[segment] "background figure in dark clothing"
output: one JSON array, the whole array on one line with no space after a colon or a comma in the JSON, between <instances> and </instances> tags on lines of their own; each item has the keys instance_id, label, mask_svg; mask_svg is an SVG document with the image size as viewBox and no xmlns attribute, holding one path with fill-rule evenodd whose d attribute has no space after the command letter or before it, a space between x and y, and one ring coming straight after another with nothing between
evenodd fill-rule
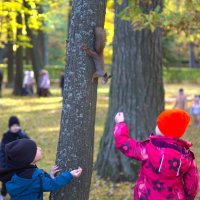
<instances>
[{"instance_id":1,"label":"background figure in dark clothing","mask_svg":"<svg viewBox=\"0 0 200 200\"><path fill-rule=\"evenodd\" d=\"M2 89L3 77L3 73L1 69L0 72L0 97L2 97Z\"/></svg>"},{"instance_id":2,"label":"background figure in dark clothing","mask_svg":"<svg viewBox=\"0 0 200 200\"><path fill-rule=\"evenodd\" d=\"M8 124L9 130L5 133L4 133L1 141L0 154L0 167L3 168L7 168L6 160L5 155L5 145L10 142L14 141L18 139L27 138L29 138L26 133L21 130L20 123L19 119L15 116L11 116L9 119ZM0 200L5 198L4 197L6 196L7 192L4 181L3 183L2 181L2 187L1 191Z\"/></svg>"},{"instance_id":3,"label":"background figure in dark clothing","mask_svg":"<svg viewBox=\"0 0 200 200\"><path fill-rule=\"evenodd\" d=\"M64 70L61 74L60 79L60 83L61 93L63 97L64 82Z\"/></svg>"}]
</instances>

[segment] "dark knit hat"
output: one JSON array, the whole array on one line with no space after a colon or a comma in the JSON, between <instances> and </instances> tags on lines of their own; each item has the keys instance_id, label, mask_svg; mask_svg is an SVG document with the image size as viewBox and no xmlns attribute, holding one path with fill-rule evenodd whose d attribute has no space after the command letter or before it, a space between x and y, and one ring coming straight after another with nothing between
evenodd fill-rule
<instances>
[{"instance_id":1,"label":"dark knit hat","mask_svg":"<svg viewBox=\"0 0 200 200\"><path fill-rule=\"evenodd\" d=\"M19 139L9 143L5 145L6 161L10 166L20 167L24 167L32 163L36 155L37 151L37 146L35 142L33 140L27 139L23 138L25 139Z\"/></svg>"},{"instance_id":2,"label":"dark knit hat","mask_svg":"<svg viewBox=\"0 0 200 200\"><path fill-rule=\"evenodd\" d=\"M12 125L16 124L20 126L20 122L18 118L15 116L11 116L9 119L8 125L9 129Z\"/></svg>"}]
</instances>

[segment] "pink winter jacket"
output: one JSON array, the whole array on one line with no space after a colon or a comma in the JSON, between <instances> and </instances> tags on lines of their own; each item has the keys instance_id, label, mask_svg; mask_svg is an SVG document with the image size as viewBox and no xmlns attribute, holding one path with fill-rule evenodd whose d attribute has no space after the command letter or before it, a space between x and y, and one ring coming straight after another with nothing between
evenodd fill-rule
<instances>
[{"instance_id":1,"label":"pink winter jacket","mask_svg":"<svg viewBox=\"0 0 200 200\"><path fill-rule=\"evenodd\" d=\"M198 173L196 165L194 158L194 154L190 150L191 143L182 140L169 137L159 136L155 136L151 135L146 141L137 141L129 136L128 126L123 122L116 124L114 131L116 146L125 156L134 158L135 159L141 161L141 167L138 179L134 189L134 200L194 200L197 193L198 187Z\"/></svg>"}]
</instances>

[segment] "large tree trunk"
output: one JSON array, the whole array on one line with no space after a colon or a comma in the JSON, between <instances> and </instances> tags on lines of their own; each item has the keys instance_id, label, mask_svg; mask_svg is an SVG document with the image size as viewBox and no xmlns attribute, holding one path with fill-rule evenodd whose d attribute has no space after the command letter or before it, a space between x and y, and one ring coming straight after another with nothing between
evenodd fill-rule
<instances>
[{"instance_id":1,"label":"large tree trunk","mask_svg":"<svg viewBox=\"0 0 200 200\"><path fill-rule=\"evenodd\" d=\"M13 44L10 40L7 45L7 82L6 87L11 88L13 87L14 77L14 57Z\"/></svg>"},{"instance_id":2,"label":"large tree trunk","mask_svg":"<svg viewBox=\"0 0 200 200\"><path fill-rule=\"evenodd\" d=\"M93 153L94 131L96 108L97 86L97 82L92 83L92 75L95 71L94 63L80 47L84 44L86 44L92 48L94 45L94 29L96 25L103 26L105 14L106 0L74 0L72 7L72 14L70 26L69 37L67 47L67 65L65 69L65 81L63 97L63 105L61 123L61 129L59 139L56 162L62 170L70 170L81 166L83 169L83 173L79 179L80 180L75 180L68 186L51 195L51 199L62 200L87 200L89 197L90 184L93 165ZM89 12L91 16L87 16Z\"/></svg>"},{"instance_id":3,"label":"large tree trunk","mask_svg":"<svg viewBox=\"0 0 200 200\"><path fill-rule=\"evenodd\" d=\"M21 95L22 90L23 74L23 47L21 46L19 46L16 51L16 64L15 81L13 94L15 95L19 95L17 96ZM20 24L22 24L22 19L21 14L18 14L17 18L17 22ZM17 36L22 35L22 29L20 26L17 30Z\"/></svg>"},{"instance_id":4,"label":"large tree trunk","mask_svg":"<svg viewBox=\"0 0 200 200\"><path fill-rule=\"evenodd\" d=\"M161 36L161 32L158 28L153 34L148 30L134 31L130 23L126 21L122 21L118 16L118 14L127 4L128 0L124 2L120 7L115 1L115 32L113 48L113 62L112 73L113 77L111 81L110 92L110 97L108 115L103 136L101 141L100 148L95 168L97 169L97 174L104 178L108 177L113 181L134 180L137 176L138 165L136 161L127 158L116 149L113 135L114 119L115 114L120 111L124 112L126 121L128 123L131 136L138 139L142 139L146 138L149 132L154 131L156 119L157 115L164 109L164 93L162 77L162 73ZM156 4L160 1L153 1Z\"/></svg>"}]
</instances>

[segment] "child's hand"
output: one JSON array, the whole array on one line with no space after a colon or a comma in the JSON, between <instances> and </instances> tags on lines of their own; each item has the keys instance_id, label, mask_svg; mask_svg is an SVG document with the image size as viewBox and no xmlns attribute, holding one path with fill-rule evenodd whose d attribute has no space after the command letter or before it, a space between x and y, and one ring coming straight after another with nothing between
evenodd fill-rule
<instances>
[{"instance_id":1,"label":"child's hand","mask_svg":"<svg viewBox=\"0 0 200 200\"><path fill-rule=\"evenodd\" d=\"M60 171L58 166L56 165L54 166L53 166L50 173L50 176L53 180L55 178L55 174Z\"/></svg>"},{"instance_id":2,"label":"child's hand","mask_svg":"<svg viewBox=\"0 0 200 200\"><path fill-rule=\"evenodd\" d=\"M72 175L72 176L77 178L81 175L82 171L82 168L80 167L77 169L73 170L70 172Z\"/></svg>"},{"instance_id":3,"label":"child's hand","mask_svg":"<svg viewBox=\"0 0 200 200\"><path fill-rule=\"evenodd\" d=\"M124 122L124 116L123 112L120 112L116 114L115 119L116 124L117 123Z\"/></svg>"}]
</instances>

